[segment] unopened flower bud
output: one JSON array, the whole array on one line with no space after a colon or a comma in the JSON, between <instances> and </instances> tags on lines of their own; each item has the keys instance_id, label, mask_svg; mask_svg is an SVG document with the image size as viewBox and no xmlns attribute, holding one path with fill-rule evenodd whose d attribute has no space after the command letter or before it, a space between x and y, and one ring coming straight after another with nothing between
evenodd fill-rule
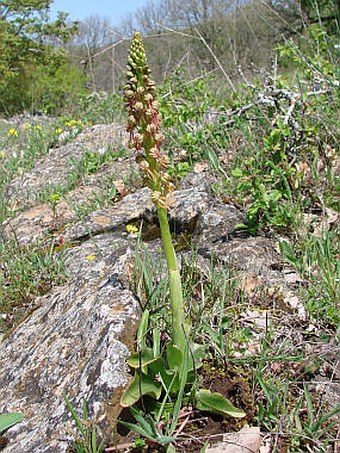
<instances>
[{"instance_id":1,"label":"unopened flower bud","mask_svg":"<svg viewBox=\"0 0 340 453\"><path fill-rule=\"evenodd\" d=\"M147 93L145 96L145 101L149 101L149 102L153 101L154 98L152 94L151 93Z\"/></svg>"},{"instance_id":2,"label":"unopened flower bud","mask_svg":"<svg viewBox=\"0 0 340 453\"><path fill-rule=\"evenodd\" d=\"M135 106L134 106L136 111L142 111L143 109L143 103L141 102L136 102Z\"/></svg>"},{"instance_id":3,"label":"unopened flower bud","mask_svg":"<svg viewBox=\"0 0 340 453\"><path fill-rule=\"evenodd\" d=\"M155 135L155 138L156 142L163 142L165 138L163 134L159 133Z\"/></svg>"},{"instance_id":4,"label":"unopened flower bud","mask_svg":"<svg viewBox=\"0 0 340 453\"><path fill-rule=\"evenodd\" d=\"M144 139L142 134L138 133L136 133L134 137L135 138L135 142L139 144L142 144L143 143L143 139Z\"/></svg>"},{"instance_id":5,"label":"unopened flower bud","mask_svg":"<svg viewBox=\"0 0 340 453\"><path fill-rule=\"evenodd\" d=\"M126 98L130 99L131 98L134 96L134 92L131 90L126 90L125 93Z\"/></svg>"},{"instance_id":6,"label":"unopened flower bud","mask_svg":"<svg viewBox=\"0 0 340 453\"><path fill-rule=\"evenodd\" d=\"M135 126L136 125L136 121L134 117L135 116L130 115L128 119L128 124L132 126Z\"/></svg>"},{"instance_id":7,"label":"unopened flower bud","mask_svg":"<svg viewBox=\"0 0 340 453\"><path fill-rule=\"evenodd\" d=\"M147 125L146 129L148 133L152 134L157 132L158 128L155 124L152 123Z\"/></svg>"},{"instance_id":8,"label":"unopened flower bud","mask_svg":"<svg viewBox=\"0 0 340 453\"><path fill-rule=\"evenodd\" d=\"M148 162L144 159L142 159L139 163L140 167L143 171L147 170L149 167L149 166Z\"/></svg>"}]
</instances>

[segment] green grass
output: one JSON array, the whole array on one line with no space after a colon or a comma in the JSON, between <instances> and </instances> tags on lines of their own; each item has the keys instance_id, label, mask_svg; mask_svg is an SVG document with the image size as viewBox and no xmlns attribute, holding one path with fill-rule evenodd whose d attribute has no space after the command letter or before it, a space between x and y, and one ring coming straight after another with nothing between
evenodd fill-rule
<instances>
[{"instance_id":1,"label":"green grass","mask_svg":"<svg viewBox=\"0 0 340 453\"><path fill-rule=\"evenodd\" d=\"M339 244L339 233L335 231L330 231L324 230L320 236L309 234L305 237L298 237L290 244L286 241L282 241L280 245L282 256L289 262L295 266L299 273L308 283L308 287L301 290L301 294L307 311L312 318L321 321L325 321L335 326L339 325L340 321L339 306L340 294L339 283L340 279Z\"/></svg>"},{"instance_id":2,"label":"green grass","mask_svg":"<svg viewBox=\"0 0 340 453\"><path fill-rule=\"evenodd\" d=\"M62 284L66 278L62 251L58 251L57 244L52 240L46 244L39 244L26 248L20 247L15 240L0 242L1 269L0 270L0 311L3 316L0 319L0 332L5 333L23 319L35 306L34 301L36 297L45 294L55 285Z\"/></svg>"}]
</instances>

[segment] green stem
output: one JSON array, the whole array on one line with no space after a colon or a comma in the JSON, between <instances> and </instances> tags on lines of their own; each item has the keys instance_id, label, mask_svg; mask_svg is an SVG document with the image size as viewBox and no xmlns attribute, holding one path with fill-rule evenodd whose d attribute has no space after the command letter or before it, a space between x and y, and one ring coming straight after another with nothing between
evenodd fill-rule
<instances>
[{"instance_id":1,"label":"green stem","mask_svg":"<svg viewBox=\"0 0 340 453\"><path fill-rule=\"evenodd\" d=\"M178 267L176 255L172 242L166 208L158 208L158 214L160 225L162 239L167 263L170 287L170 301L172 313L173 337L173 343L178 346L184 352L186 341L183 329L185 328L185 318L180 273Z\"/></svg>"}]
</instances>

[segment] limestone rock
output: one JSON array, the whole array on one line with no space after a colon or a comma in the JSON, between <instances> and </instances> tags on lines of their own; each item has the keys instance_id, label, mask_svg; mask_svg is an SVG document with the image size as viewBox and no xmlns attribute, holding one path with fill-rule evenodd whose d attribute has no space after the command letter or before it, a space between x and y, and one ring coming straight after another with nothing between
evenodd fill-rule
<instances>
[{"instance_id":1,"label":"limestone rock","mask_svg":"<svg viewBox=\"0 0 340 453\"><path fill-rule=\"evenodd\" d=\"M2 226L2 234L7 240L14 236L21 246L34 244L39 240L43 239L59 230L61 232L69 225L79 221L79 213L82 209L86 210L91 203L95 204L96 197L100 196L106 176L116 173L122 176L126 175L134 165L131 158L127 158L114 162L109 166L94 175L89 176L78 186L67 194L64 199L57 203L53 211L51 204L46 203L35 205L18 214L13 218L6 220Z\"/></svg>"},{"instance_id":2,"label":"limestone rock","mask_svg":"<svg viewBox=\"0 0 340 453\"><path fill-rule=\"evenodd\" d=\"M36 204L38 194L52 186L63 188L67 187L68 181L68 176L75 172L71 165L71 161L76 162L80 160L85 151L100 152L110 146L117 146L117 141L120 140L120 148L122 140L122 129L112 125L95 125L81 133L76 139L71 142L56 148L50 149L48 154L36 162L32 170L14 178L7 188L7 194L9 202L17 207L29 204Z\"/></svg>"},{"instance_id":3,"label":"limestone rock","mask_svg":"<svg viewBox=\"0 0 340 453\"><path fill-rule=\"evenodd\" d=\"M67 241L73 242L83 240L86 238L100 234L108 231L112 231L118 228L124 228L124 225L140 220L145 213L153 209L153 204L150 198L150 191L148 188L144 188L134 193L132 193L123 198L120 202L109 208L97 210L91 213L82 220L64 231L64 236Z\"/></svg>"},{"instance_id":4,"label":"limestone rock","mask_svg":"<svg viewBox=\"0 0 340 453\"><path fill-rule=\"evenodd\" d=\"M68 255L70 279L67 285L56 289L39 300L39 307L7 338L0 344L0 412L22 411L26 419L7 433L10 441L5 453L66 452L70 434L64 430L71 418L63 401L63 393L68 396L79 415L83 398L87 401L90 417L102 420L102 430L109 429L118 414L119 408L118 403L121 390L127 384L129 377L125 362L133 342L139 317L139 305L131 292L121 283L130 254L128 250L130 238L104 236L95 241L89 241L70 250Z\"/></svg>"},{"instance_id":5,"label":"limestone rock","mask_svg":"<svg viewBox=\"0 0 340 453\"><path fill-rule=\"evenodd\" d=\"M156 210L150 198L151 191L146 187L124 197L120 202L109 208L92 212L81 221L67 229L64 234L65 240L72 242L77 241L109 231L115 230L129 223L144 221L148 224L152 224L157 223L157 215ZM180 232L186 230L194 231L199 218L203 213L207 207L209 202L209 196L204 186L200 187L174 191L174 206L169 213L169 219L173 231Z\"/></svg>"},{"instance_id":6,"label":"limestone rock","mask_svg":"<svg viewBox=\"0 0 340 453\"><path fill-rule=\"evenodd\" d=\"M199 228L202 234L202 242L208 243L226 242L230 236L234 234L236 225L246 222L244 213L234 206L229 204L223 204L216 201L214 204L210 205L208 209L204 212L200 220Z\"/></svg>"},{"instance_id":7,"label":"limestone rock","mask_svg":"<svg viewBox=\"0 0 340 453\"><path fill-rule=\"evenodd\" d=\"M257 237L233 238L220 236L220 239L211 243L204 241L202 245L201 252L206 255L215 257L225 264L234 267L245 275L255 277L261 277L264 283L268 286L286 285L283 272L284 265L280 256L275 249L275 242L268 238L259 236Z\"/></svg>"}]
</instances>

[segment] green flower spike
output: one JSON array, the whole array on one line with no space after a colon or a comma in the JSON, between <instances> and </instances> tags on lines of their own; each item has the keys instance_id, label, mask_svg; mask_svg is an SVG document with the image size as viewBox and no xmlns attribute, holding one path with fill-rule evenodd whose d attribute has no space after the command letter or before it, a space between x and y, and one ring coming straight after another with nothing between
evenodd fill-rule
<instances>
[{"instance_id":1,"label":"green flower spike","mask_svg":"<svg viewBox=\"0 0 340 453\"><path fill-rule=\"evenodd\" d=\"M185 335L189 333L189 326L185 321L180 274L170 232L166 210L172 206L174 185L167 171L169 164L169 157L161 153L161 147L164 137L161 131L161 116L159 110L159 105L155 97L155 84L151 79L146 54L140 33L135 33L132 41L128 59L127 72L128 81L125 90L125 100L128 112L128 124L127 129L130 133L130 148L135 149L136 159L144 175L145 181L152 191L151 198L157 208L161 232L167 263L170 286L170 300L172 313L173 333L173 344L183 351L187 348Z\"/></svg>"},{"instance_id":2,"label":"green flower spike","mask_svg":"<svg viewBox=\"0 0 340 453\"><path fill-rule=\"evenodd\" d=\"M169 164L169 158L161 153L161 147L164 137L161 131L161 116L159 112L159 105L155 98L155 84L150 78L151 71L148 67L146 55L141 35L139 33L135 33L130 49L127 68L128 81L125 90L125 100L129 113L127 130L130 132L130 148L134 149L136 153L136 159L142 169L146 182L153 192L152 199L157 208L164 208L171 207L173 202L172 198L172 194L174 187L170 177L167 172Z\"/></svg>"}]
</instances>

